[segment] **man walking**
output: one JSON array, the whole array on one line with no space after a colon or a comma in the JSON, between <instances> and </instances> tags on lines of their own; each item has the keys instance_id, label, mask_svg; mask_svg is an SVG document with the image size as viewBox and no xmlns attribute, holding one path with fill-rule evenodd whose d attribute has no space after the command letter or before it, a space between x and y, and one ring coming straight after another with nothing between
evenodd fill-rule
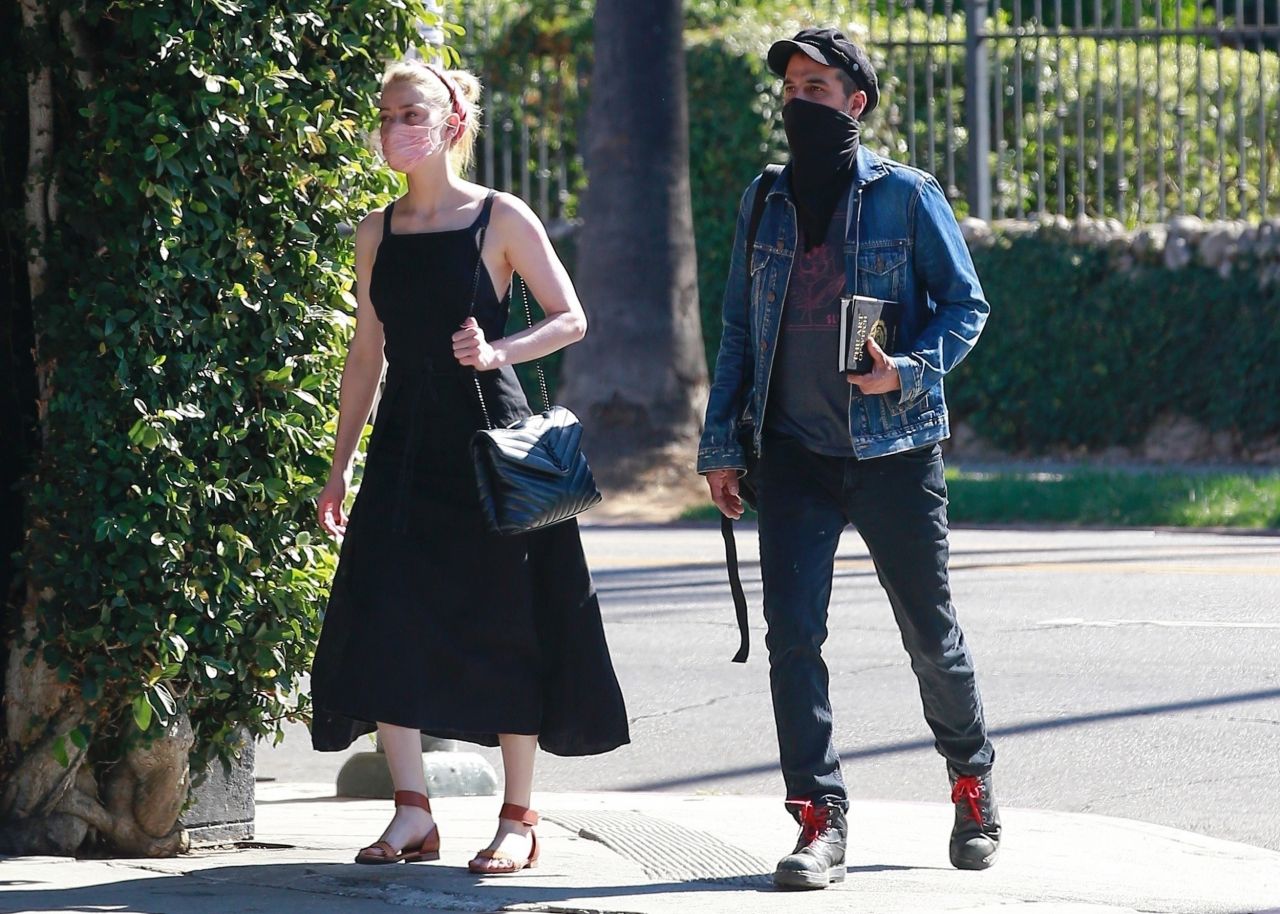
<instances>
[{"instance_id":1,"label":"man walking","mask_svg":"<svg viewBox=\"0 0 1280 914\"><path fill-rule=\"evenodd\" d=\"M876 73L865 51L833 29L808 29L771 45L767 64L784 80L782 117L792 159L766 190L758 177L743 195L723 309L724 328L697 461L715 503L729 518L742 516L739 477L758 454L751 478L758 492L759 533L772 696L788 807L802 826L797 847L776 866L775 883L785 888L820 888L844 878L848 796L833 743L827 666L822 658L835 553L843 528L854 524L865 541L888 596L920 688L925 716L947 765L956 811L949 856L956 867L982 870L993 863L1001 831L990 776L993 759L970 655L952 606L948 577L947 501L940 442L950 435L942 379L972 348L990 311L956 222L937 180L922 171L883 159L859 145L860 123L880 102ZM841 297L851 293L896 302L900 313L892 353L869 339L870 373L849 376L838 370Z\"/></svg>"}]
</instances>

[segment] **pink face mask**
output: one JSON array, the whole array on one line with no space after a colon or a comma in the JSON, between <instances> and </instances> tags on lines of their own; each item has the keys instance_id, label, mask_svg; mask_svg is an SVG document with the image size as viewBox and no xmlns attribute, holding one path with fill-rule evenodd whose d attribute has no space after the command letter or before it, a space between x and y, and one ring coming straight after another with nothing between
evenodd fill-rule
<instances>
[{"instance_id":1,"label":"pink face mask","mask_svg":"<svg viewBox=\"0 0 1280 914\"><path fill-rule=\"evenodd\" d=\"M389 166L398 172L407 173L412 171L427 158L440 150L444 145L443 133L446 124L442 123L436 125L422 126L394 123L384 131L382 140L383 154Z\"/></svg>"}]
</instances>

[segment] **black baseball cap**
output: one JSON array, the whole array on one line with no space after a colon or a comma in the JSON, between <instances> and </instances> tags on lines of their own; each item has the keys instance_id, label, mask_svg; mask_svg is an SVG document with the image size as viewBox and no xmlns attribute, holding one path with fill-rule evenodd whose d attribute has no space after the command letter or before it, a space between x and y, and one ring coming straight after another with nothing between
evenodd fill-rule
<instances>
[{"instance_id":1,"label":"black baseball cap","mask_svg":"<svg viewBox=\"0 0 1280 914\"><path fill-rule=\"evenodd\" d=\"M801 52L820 64L837 68L849 75L857 86L867 94L867 105L862 114L869 113L876 108L879 100L878 79L873 65L864 49L851 41L842 33L834 29L807 28L800 31L793 38L779 40L770 47L767 56L768 67L779 76L785 76L787 65L794 53Z\"/></svg>"}]
</instances>

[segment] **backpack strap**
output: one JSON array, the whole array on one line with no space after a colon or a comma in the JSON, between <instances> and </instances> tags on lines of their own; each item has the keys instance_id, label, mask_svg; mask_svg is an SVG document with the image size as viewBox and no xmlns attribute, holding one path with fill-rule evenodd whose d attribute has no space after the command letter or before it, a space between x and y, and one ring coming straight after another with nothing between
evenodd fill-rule
<instances>
[{"instance_id":1,"label":"backpack strap","mask_svg":"<svg viewBox=\"0 0 1280 914\"><path fill-rule=\"evenodd\" d=\"M720 523L722 538L724 542L727 572L740 635L740 646L731 662L745 663L749 657L750 642L748 620L748 607L741 581L733 522L728 516L721 514ZM748 268L751 255L758 232L768 194L785 167L777 164L768 164L761 173L754 197L748 223L745 252ZM750 291L749 287L747 293L749 299Z\"/></svg>"},{"instance_id":2,"label":"backpack strap","mask_svg":"<svg viewBox=\"0 0 1280 914\"><path fill-rule=\"evenodd\" d=\"M746 252L749 265L749 258L757 236L768 193L772 188L783 171L785 166L772 163L767 165L761 174L754 198L749 220L746 242Z\"/></svg>"}]
</instances>

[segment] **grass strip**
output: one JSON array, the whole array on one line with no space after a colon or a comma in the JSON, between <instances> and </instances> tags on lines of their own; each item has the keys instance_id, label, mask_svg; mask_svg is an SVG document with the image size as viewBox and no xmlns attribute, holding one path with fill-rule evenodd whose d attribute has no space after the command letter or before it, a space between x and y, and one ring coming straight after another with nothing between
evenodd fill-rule
<instances>
[{"instance_id":1,"label":"grass strip","mask_svg":"<svg viewBox=\"0 0 1280 914\"><path fill-rule=\"evenodd\" d=\"M1128 472L1085 469L1060 472L973 472L953 469L947 471L950 521L957 524L1038 523L1069 525L1224 527L1247 529L1280 529L1280 474ZM688 520L715 520L719 513L709 504L689 509L681 518Z\"/></svg>"}]
</instances>

